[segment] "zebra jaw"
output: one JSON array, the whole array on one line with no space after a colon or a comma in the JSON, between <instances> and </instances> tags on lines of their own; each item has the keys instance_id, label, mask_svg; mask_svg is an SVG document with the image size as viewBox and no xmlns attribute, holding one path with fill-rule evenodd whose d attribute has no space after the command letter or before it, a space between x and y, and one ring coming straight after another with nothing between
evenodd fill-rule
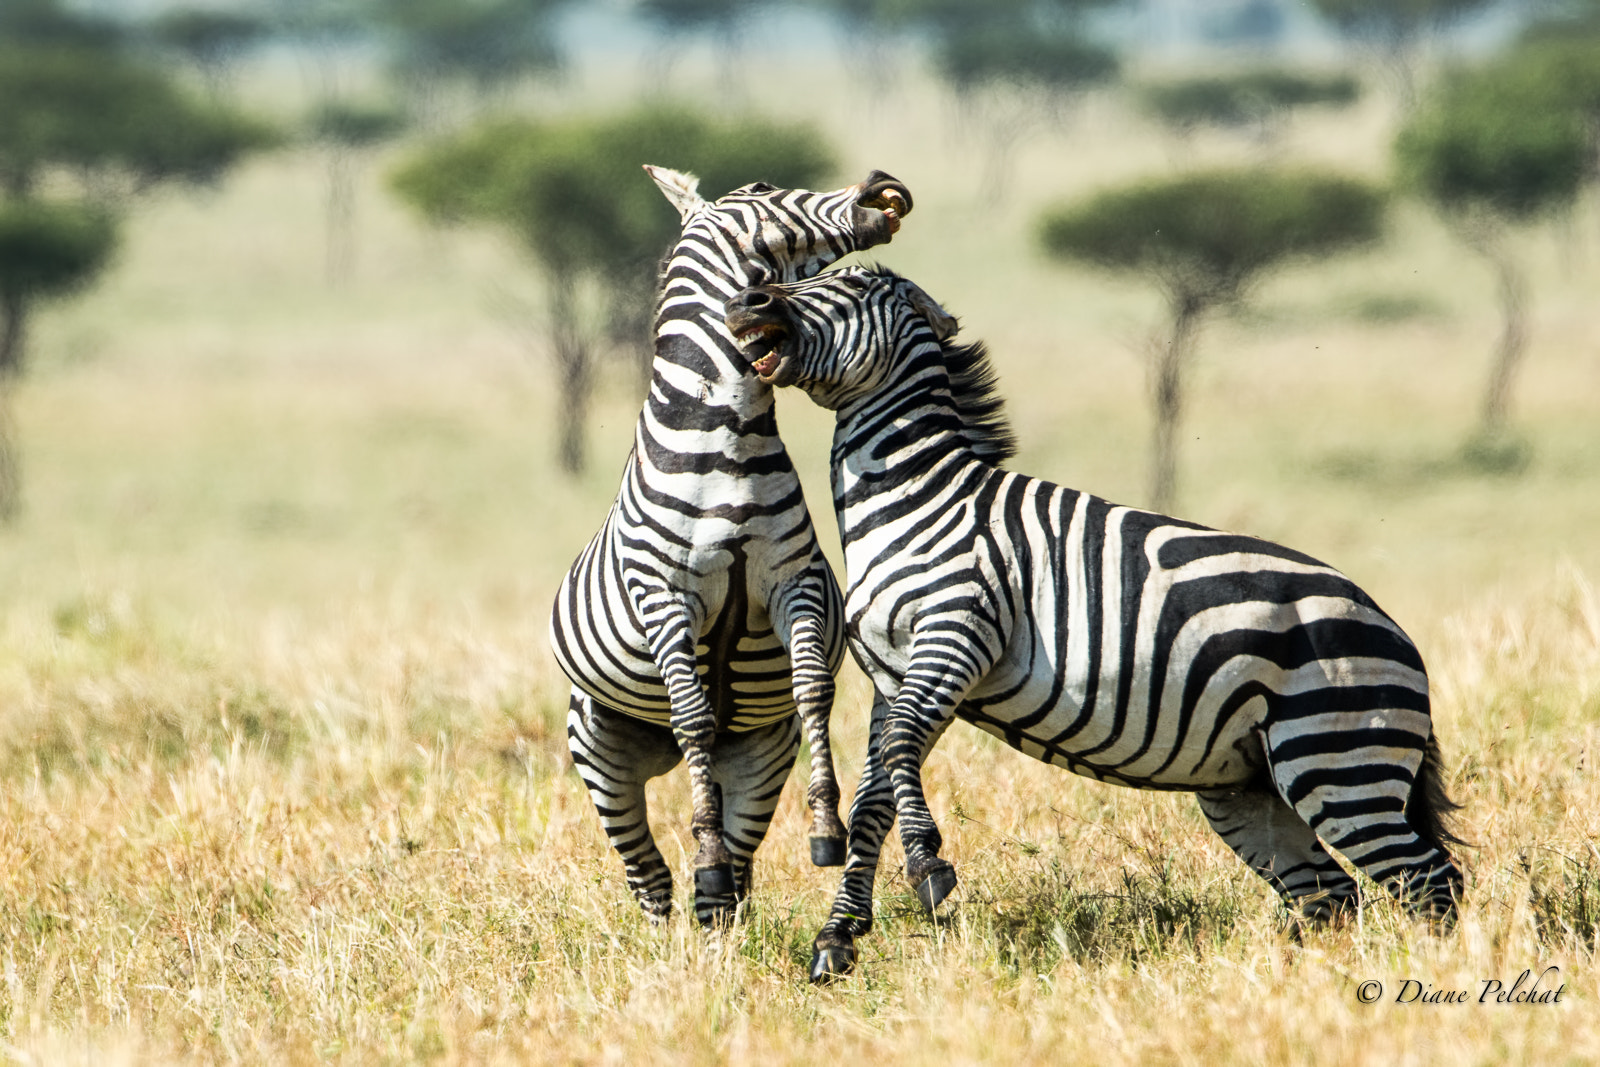
<instances>
[{"instance_id":1,"label":"zebra jaw","mask_svg":"<svg viewBox=\"0 0 1600 1067\"><path fill-rule=\"evenodd\" d=\"M789 363L788 355L781 352L780 348L789 337L789 331L784 325L772 322L755 322L741 328L737 327L734 320L737 316L730 316L728 324L736 342L750 362L759 380L767 384L787 384L778 380Z\"/></svg>"},{"instance_id":2,"label":"zebra jaw","mask_svg":"<svg viewBox=\"0 0 1600 1067\"><path fill-rule=\"evenodd\" d=\"M897 233L901 226L903 217L908 211L905 198L896 190L889 188L883 191L881 195L862 202L862 206L878 210L887 217L890 235Z\"/></svg>"}]
</instances>

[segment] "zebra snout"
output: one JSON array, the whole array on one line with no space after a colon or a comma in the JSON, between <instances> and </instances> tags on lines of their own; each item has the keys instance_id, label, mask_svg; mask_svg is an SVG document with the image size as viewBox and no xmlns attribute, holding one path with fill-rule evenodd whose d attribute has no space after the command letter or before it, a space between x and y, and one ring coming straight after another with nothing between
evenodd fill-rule
<instances>
[{"instance_id":1,"label":"zebra snout","mask_svg":"<svg viewBox=\"0 0 1600 1067\"><path fill-rule=\"evenodd\" d=\"M730 313L737 311L759 311L772 309L775 303L774 296L760 288L751 287L741 291L728 300L725 305L725 312Z\"/></svg>"}]
</instances>

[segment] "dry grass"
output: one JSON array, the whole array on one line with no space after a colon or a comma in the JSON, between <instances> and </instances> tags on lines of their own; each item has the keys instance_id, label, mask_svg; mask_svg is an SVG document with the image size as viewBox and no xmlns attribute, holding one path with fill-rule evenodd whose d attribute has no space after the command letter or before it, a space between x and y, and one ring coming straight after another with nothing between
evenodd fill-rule
<instances>
[{"instance_id":1,"label":"dry grass","mask_svg":"<svg viewBox=\"0 0 1600 1067\"><path fill-rule=\"evenodd\" d=\"M1406 213L1389 248L1272 283L1249 316L1215 322L1203 341L1183 471L1186 513L1313 550L1352 573L1417 636L1430 663L1471 879L1463 918L1452 934L1431 936L1379 901L1352 926L1290 938L1268 894L1207 829L1189 797L1136 793L1072 779L959 728L929 764L930 797L964 881L946 916L923 919L889 855L859 977L819 991L801 979L834 879L808 866L799 791L791 788L762 852L748 920L724 936L642 922L564 753L565 686L543 646L548 596L609 502L636 407L620 371L607 386L593 440L595 472L571 483L548 468L547 375L501 310L528 287L514 259L490 241L423 234L376 194L365 200L363 270L343 289L320 283L315 166L293 155L255 165L211 201L162 200L146 210L115 279L39 324L36 371L22 394L30 511L0 542L0 1054L22 1062L302 1061L811 1062L1400 1063L1600 1060L1591 1016L1600 921L1600 789L1593 769L1600 732L1600 453L1594 433L1600 364L1593 261L1568 266L1549 237L1528 238L1540 296L1520 415L1533 459L1520 475L1487 475L1458 462L1493 324L1488 281L1421 212ZM994 349L1025 449L1019 467L1134 502L1144 485L1140 347L1159 311L1153 294L1037 262L1027 220L1052 197L1167 165L1168 147L1104 102L1024 152L1012 201L974 204L977 164L951 149L938 104L920 94L860 124L845 81L818 98L853 176L880 165L912 184L918 212L884 257L946 300ZM1282 151L1378 169L1387 113L1371 104L1354 115L1303 122ZM785 397L783 427L821 505L827 419ZM1484 981L1560 967L1562 1005L1477 1004ZM852 671L834 721L844 776L853 781L864 741L865 691ZM656 784L657 830L679 871L686 865L686 787L678 775ZM1393 1004L1404 979L1472 993L1467 1005ZM1193 150L1218 156L1250 150L1220 138ZM1381 1003L1356 1001L1366 979L1385 983Z\"/></svg>"}]
</instances>

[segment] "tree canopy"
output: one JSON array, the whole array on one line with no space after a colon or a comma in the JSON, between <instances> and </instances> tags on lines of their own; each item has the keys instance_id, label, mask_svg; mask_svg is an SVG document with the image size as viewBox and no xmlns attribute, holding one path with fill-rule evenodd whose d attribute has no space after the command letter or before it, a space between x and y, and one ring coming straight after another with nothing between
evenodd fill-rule
<instances>
[{"instance_id":1,"label":"tree canopy","mask_svg":"<svg viewBox=\"0 0 1600 1067\"><path fill-rule=\"evenodd\" d=\"M753 121L719 124L680 110L646 110L600 121L579 120L545 123L523 120L495 122L426 149L394 175L395 189L428 216L439 221L486 221L507 226L547 269L609 271L648 261L649 268L678 233L678 219L640 168L649 162L698 174L703 195L711 197L756 179L782 186L809 186L835 168L833 157L812 128Z\"/></svg>"},{"instance_id":2,"label":"tree canopy","mask_svg":"<svg viewBox=\"0 0 1600 1067\"><path fill-rule=\"evenodd\" d=\"M1541 47L1488 67L1451 73L1397 136L1395 150L1400 182L1449 213L1484 209L1513 219L1527 219L1576 197L1592 163L1591 109L1600 104L1600 70L1572 55Z\"/></svg>"},{"instance_id":3,"label":"tree canopy","mask_svg":"<svg viewBox=\"0 0 1600 1067\"><path fill-rule=\"evenodd\" d=\"M16 195L27 191L48 167L59 167L80 172L120 172L142 184L171 179L210 181L247 150L271 144L275 138L269 127L193 98L159 70L118 53L72 45L47 48L13 45L0 47L0 184Z\"/></svg>"},{"instance_id":4,"label":"tree canopy","mask_svg":"<svg viewBox=\"0 0 1600 1067\"><path fill-rule=\"evenodd\" d=\"M1055 257L1077 259L1106 269L1149 272L1177 297L1211 303L1234 301L1260 272L1287 258L1326 254L1375 240L1381 232L1385 203L1383 192L1360 180L1311 172L1240 169L1201 172L1170 179L1159 179L1109 191L1046 216L1040 229L1043 246Z\"/></svg>"},{"instance_id":5,"label":"tree canopy","mask_svg":"<svg viewBox=\"0 0 1600 1067\"><path fill-rule=\"evenodd\" d=\"M1311 74L1295 71L1266 68L1228 75L1213 75L1147 83L1139 88L1138 95L1142 107L1170 127L1183 131L1202 125L1240 125L1265 122L1276 115L1295 108L1317 105L1343 106L1354 102L1360 94L1360 82L1348 74Z\"/></svg>"}]
</instances>

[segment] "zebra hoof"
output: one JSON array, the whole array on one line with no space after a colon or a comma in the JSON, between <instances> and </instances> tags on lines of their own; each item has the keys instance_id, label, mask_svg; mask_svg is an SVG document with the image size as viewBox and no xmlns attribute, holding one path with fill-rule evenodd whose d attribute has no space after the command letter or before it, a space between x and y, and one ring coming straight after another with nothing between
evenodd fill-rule
<instances>
[{"instance_id":1,"label":"zebra hoof","mask_svg":"<svg viewBox=\"0 0 1600 1067\"><path fill-rule=\"evenodd\" d=\"M845 865L846 843L843 838L812 837L809 840L812 865L819 867L836 867Z\"/></svg>"},{"instance_id":2,"label":"zebra hoof","mask_svg":"<svg viewBox=\"0 0 1600 1067\"><path fill-rule=\"evenodd\" d=\"M696 898L718 897L731 898L735 896L735 886L731 865L723 864L715 866L695 869L694 874Z\"/></svg>"},{"instance_id":3,"label":"zebra hoof","mask_svg":"<svg viewBox=\"0 0 1600 1067\"><path fill-rule=\"evenodd\" d=\"M957 877L953 865L943 862L934 867L921 882L916 885L916 895L930 916L939 904L946 899L957 883Z\"/></svg>"},{"instance_id":4,"label":"zebra hoof","mask_svg":"<svg viewBox=\"0 0 1600 1067\"><path fill-rule=\"evenodd\" d=\"M853 947L841 945L815 949L808 980L814 984L824 984L846 975L854 968L855 954Z\"/></svg>"}]
</instances>

